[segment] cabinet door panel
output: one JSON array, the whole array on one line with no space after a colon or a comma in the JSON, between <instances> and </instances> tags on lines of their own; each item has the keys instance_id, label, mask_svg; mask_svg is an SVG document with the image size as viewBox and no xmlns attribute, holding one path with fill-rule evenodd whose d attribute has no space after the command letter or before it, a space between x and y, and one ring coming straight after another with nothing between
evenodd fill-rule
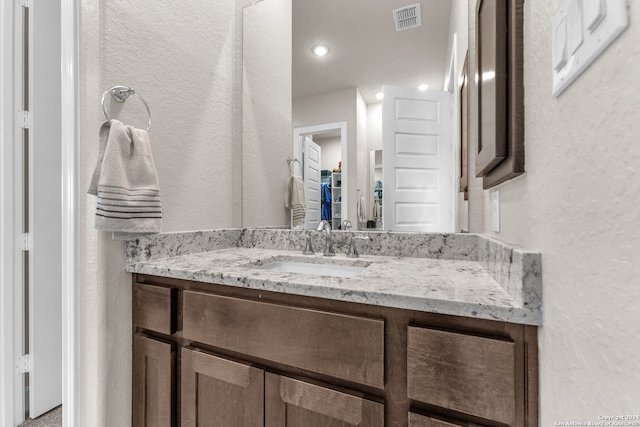
<instances>
[{"instance_id":1,"label":"cabinet door panel","mask_svg":"<svg viewBox=\"0 0 640 427\"><path fill-rule=\"evenodd\" d=\"M409 415L409 427L481 427L479 426L468 422L452 423L434 418L410 412Z\"/></svg>"},{"instance_id":2,"label":"cabinet door panel","mask_svg":"<svg viewBox=\"0 0 640 427\"><path fill-rule=\"evenodd\" d=\"M512 425L515 421L516 390L515 381L515 344L511 342L425 328L409 327L407 364L408 372L408 395L411 399Z\"/></svg>"},{"instance_id":3,"label":"cabinet door panel","mask_svg":"<svg viewBox=\"0 0 640 427\"><path fill-rule=\"evenodd\" d=\"M182 349L181 412L182 427L194 426L221 427L263 427L264 421L264 371L254 367L190 349Z\"/></svg>"},{"instance_id":4,"label":"cabinet door panel","mask_svg":"<svg viewBox=\"0 0 640 427\"><path fill-rule=\"evenodd\" d=\"M172 383L174 376L175 353L172 344L166 343L138 335L134 335L133 342L133 380L132 384L133 392L132 408L133 414L132 423L133 427L144 427L148 426L161 427L171 427L173 418L172 410L174 406L172 388Z\"/></svg>"},{"instance_id":5,"label":"cabinet door panel","mask_svg":"<svg viewBox=\"0 0 640 427\"><path fill-rule=\"evenodd\" d=\"M265 390L265 427L350 427L354 426L371 427L384 427L384 405L360 397L270 373L266 373L265 378L266 383Z\"/></svg>"}]
</instances>

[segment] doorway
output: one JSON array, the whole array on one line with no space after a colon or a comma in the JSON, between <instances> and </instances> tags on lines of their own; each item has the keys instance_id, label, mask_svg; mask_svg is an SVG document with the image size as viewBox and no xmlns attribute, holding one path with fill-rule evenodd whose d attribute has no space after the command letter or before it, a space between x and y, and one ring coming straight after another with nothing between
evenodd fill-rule
<instances>
[{"instance_id":1,"label":"doorway","mask_svg":"<svg viewBox=\"0 0 640 427\"><path fill-rule=\"evenodd\" d=\"M293 145L293 157L300 161L293 163L292 173L303 177L306 184L308 179L304 174L307 155L304 151L304 140L309 138L322 147L324 145L327 149L322 148L322 157L319 161L321 170L328 172L321 173L320 188L320 193L322 193L326 184L330 193L329 201L325 198L321 208L323 212L321 218L329 221L333 230L340 230L343 217L343 212L347 212L348 201L347 180L347 122L338 122L313 126L294 128ZM306 229L315 229L317 225L308 221L304 224ZM337 170L340 166L336 161L341 162L341 170ZM305 196L309 198L309 190ZM335 166L331 167L334 162Z\"/></svg>"}]
</instances>

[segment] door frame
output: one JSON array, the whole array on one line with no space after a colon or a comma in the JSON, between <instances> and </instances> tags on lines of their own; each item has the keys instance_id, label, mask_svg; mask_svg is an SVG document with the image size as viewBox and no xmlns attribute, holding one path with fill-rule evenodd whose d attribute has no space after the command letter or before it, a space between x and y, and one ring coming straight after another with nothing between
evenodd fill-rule
<instances>
[{"instance_id":1,"label":"door frame","mask_svg":"<svg viewBox=\"0 0 640 427\"><path fill-rule=\"evenodd\" d=\"M78 49L78 0L61 0L61 83L62 183L62 222L61 226L62 238L62 350L63 365L62 369L63 383L62 397L63 411L63 427L73 427L77 425L78 417L78 389L77 382L79 366L78 325L78 265L79 260L77 247L78 231L77 211L78 177Z\"/></svg>"},{"instance_id":2,"label":"door frame","mask_svg":"<svg viewBox=\"0 0 640 427\"><path fill-rule=\"evenodd\" d=\"M14 20L15 2L1 2L0 7L0 23L4 31L0 32L0 94L0 121L6 125L0 127L0 163L1 167L0 180L0 344L0 403L0 426L12 427L14 423L14 371L15 367L14 354L14 266L15 241L13 192L14 188L14 122L15 124L13 87L14 69Z\"/></svg>"},{"instance_id":3,"label":"door frame","mask_svg":"<svg viewBox=\"0 0 640 427\"><path fill-rule=\"evenodd\" d=\"M62 138L62 240L61 248L63 261L62 270L63 286L62 293L63 395L62 400L64 408L63 426L70 427L77 425L78 322L77 273L78 264L77 247L77 155L77 48L78 44L77 17L77 0L61 0L61 63L62 67L61 86ZM15 238L13 193L14 189L14 95L0 98L0 120L7 125L0 127L0 162L2 169L0 176L0 265L0 339L2 343L0 359L0 427L12 427L23 420L16 419L14 408L16 400L24 397L15 395L14 382L15 363L14 354L15 313L13 308L14 292L14 264ZM0 22L4 30L0 35L0 91L13 94L14 72L14 17L16 2L1 2L0 7Z\"/></svg>"},{"instance_id":4,"label":"door frame","mask_svg":"<svg viewBox=\"0 0 640 427\"><path fill-rule=\"evenodd\" d=\"M300 137L326 132L340 130L341 146L342 170L341 174L342 184L342 194L341 192L342 202L348 211L348 169L348 157L347 134L347 121L338 122L318 125L294 128L293 137L293 159L301 159L301 150ZM301 163L293 161L292 174L302 174L302 168Z\"/></svg>"}]
</instances>

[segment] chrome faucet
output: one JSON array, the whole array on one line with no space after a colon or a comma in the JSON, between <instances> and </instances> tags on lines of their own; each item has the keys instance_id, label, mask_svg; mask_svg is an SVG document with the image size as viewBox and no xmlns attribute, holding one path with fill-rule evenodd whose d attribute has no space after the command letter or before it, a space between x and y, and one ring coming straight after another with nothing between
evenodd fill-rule
<instances>
[{"instance_id":1,"label":"chrome faucet","mask_svg":"<svg viewBox=\"0 0 640 427\"><path fill-rule=\"evenodd\" d=\"M369 240L371 239L367 236L354 236L356 235L352 236L350 242L349 249L346 255L349 258L358 258L359 256L355 243L356 239L363 240Z\"/></svg>"},{"instance_id":2,"label":"chrome faucet","mask_svg":"<svg viewBox=\"0 0 640 427\"><path fill-rule=\"evenodd\" d=\"M305 248L303 252L304 255L313 255L314 251L312 245L311 233L308 231L306 231L301 234L298 234L298 237L302 237L306 238L306 241Z\"/></svg>"},{"instance_id":3,"label":"chrome faucet","mask_svg":"<svg viewBox=\"0 0 640 427\"><path fill-rule=\"evenodd\" d=\"M333 248L331 234L331 227L330 223L326 220L321 220L317 227L315 231L323 231L324 229L325 235L325 247L323 253L324 256L335 256L335 252Z\"/></svg>"}]
</instances>

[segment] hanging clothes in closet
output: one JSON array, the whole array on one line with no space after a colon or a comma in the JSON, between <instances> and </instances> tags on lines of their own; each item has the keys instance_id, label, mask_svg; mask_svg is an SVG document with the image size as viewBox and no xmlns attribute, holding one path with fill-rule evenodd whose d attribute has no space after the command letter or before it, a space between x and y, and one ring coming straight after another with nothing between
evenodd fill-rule
<instances>
[{"instance_id":1,"label":"hanging clothes in closet","mask_svg":"<svg viewBox=\"0 0 640 427\"><path fill-rule=\"evenodd\" d=\"M322 205L321 214L321 220L331 220L331 192L329 188L329 184L323 183L321 186L321 207Z\"/></svg>"}]
</instances>

